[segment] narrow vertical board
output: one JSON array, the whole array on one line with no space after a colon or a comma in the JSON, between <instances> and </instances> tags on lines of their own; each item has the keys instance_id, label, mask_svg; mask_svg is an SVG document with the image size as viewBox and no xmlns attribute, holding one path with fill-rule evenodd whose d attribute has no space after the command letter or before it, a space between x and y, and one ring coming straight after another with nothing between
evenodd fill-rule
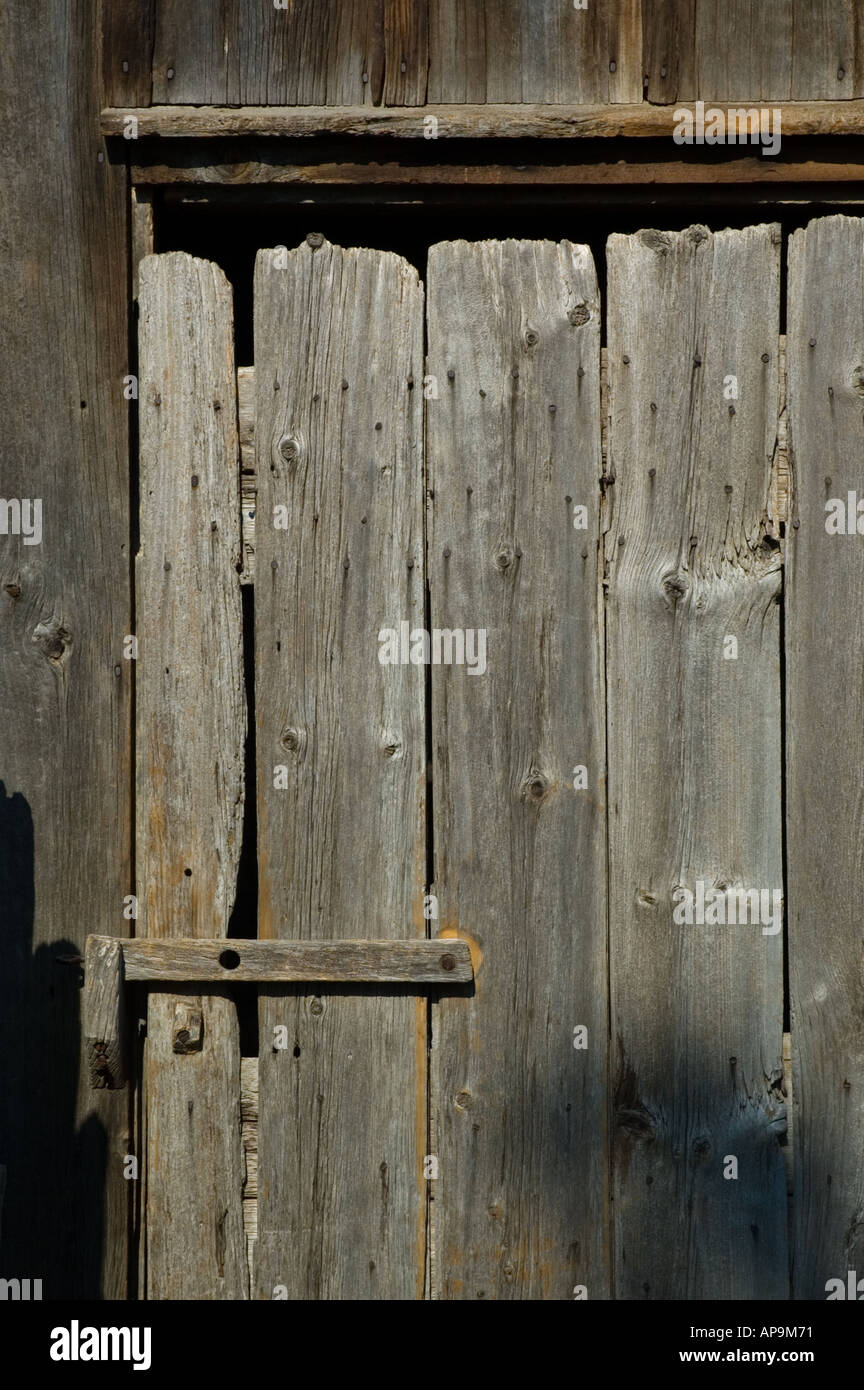
<instances>
[{"instance_id":1,"label":"narrow vertical board","mask_svg":"<svg viewBox=\"0 0 864 1390\"><path fill-rule=\"evenodd\" d=\"M862 837L861 779L857 753L864 724L860 610L864 605L864 536L845 527L851 492L853 516L864 489L861 443L864 385L864 221L839 216L817 220L791 237L789 258L788 399L794 492L786 613L788 862L789 866L789 940L793 1090L795 1102L795 1180L792 1235L793 1298L826 1299L829 1279L846 1281L849 1269L864 1277L864 1111L864 1027L862 1021L861 841Z\"/></svg>"},{"instance_id":2,"label":"narrow vertical board","mask_svg":"<svg viewBox=\"0 0 864 1390\"><path fill-rule=\"evenodd\" d=\"M442 243L430 248L428 391L430 621L432 629L486 630L486 671L443 660L432 667L435 887L439 902L438 935L467 939L475 958L476 988L441 1000L433 1052L433 1130L439 1177L434 1189L434 1288L440 1298L566 1299L581 1285L592 1299L608 1297L606 1097L607 1020L603 689L598 563L601 461L599 292L589 248L561 242Z\"/></svg>"},{"instance_id":3,"label":"narrow vertical board","mask_svg":"<svg viewBox=\"0 0 864 1390\"><path fill-rule=\"evenodd\" d=\"M144 258L139 268L140 472L140 549L137 558L136 864L140 935L214 938L226 934L233 904L242 833L245 713L240 589L236 570L240 549L240 488L230 287L218 267L180 252ZM216 987L198 999L193 991L150 992L144 1070L144 1101L147 1112L147 1257L149 1297L188 1299L244 1298L248 1292L241 1203L240 1062L235 1003Z\"/></svg>"},{"instance_id":4,"label":"narrow vertical board","mask_svg":"<svg viewBox=\"0 0 864 1390\"><path fill-rule=\"evenodd\" d=\"M27 503L27 529L0 534L0 921L4 957L0 975L0 1159L7 1177L0 1276L40 1279L45 1301L123 1299L127 1292L129 1183L124 1180L122 1155L130 1150L126 1096L90 1090L84 1058L78 972L56 958L82 953L88 932L126 934L122 900L130 890L131 805L130 724L132 663L123 659L123 637L130 629L128 404L122 393L128 367L126 170L110 162L99 136L98 5L92 0L80 5L0 6L0 81L4 113L0 160L0 305L4 354L0 403L0 497Z\"/></svg>"},{"instance_id":5,"label":"narrow vertical board","mask_svg":"<svg viewBox=\"0 0 864 1390\"><path fill-rule=\"evenodd\" d=\"M771 469L778 415L779 228L763 226L711 234L703 227L611 237L608 244L609 473L615 476L611 524L606 536L611 1035L613 1077L614 1291L616 1299L778 1299L788 1294L782 1074L783 940L773 895L758 903L758 920L739 925L711 925L713 889L782 891L779 630L780 558L768 536ZM700 881L710 903L687 924L685 890L698 895Z\"/></svg>"},{"instance_id":6,"label":"narrow vertical board","mask_svg":"<svg viewBox=\"0 0 864 1390\"><path fill-rule=\"evenodd\" d=\"M337 248L314 237L298 249L259 252L255 283L257 501L255 619L260 937L306 939L425 936L425 754L424 667L381 664L379 630L423 625L422 428L423 293L414 268L390 253ZM422 1294L425 1258L426 1001L412 989L333 986L317 994L312 987L272 988L260 1000L259 1232L256 1253L256 1295L311 1299L408 1299Z\"/></svg>"},{"instance_id":7,"label":"narrow vertical board","mask_svg":"<svg viewBox=\"0 0 864 1390\"><path fill-rule=\"evenodd\" d=\"M102 76L104 96L103 105L140 107L150 105L152 88L152 66L157 0L96 0L101 14L102 36Z\"/></svg>"},{"instance_id":8,"label":"narrow vertical board","mask_svg":"<svg viewBox=\"0 0 864 1390\"><path fill-rule=\"evenodd\" d=\"M578 9L568 0L444 0L429 0L430 42L428 100L433 103L498 102L637 102L642 98L641 12L638 0L612 0Z\"/></svg>"}]
</instances>

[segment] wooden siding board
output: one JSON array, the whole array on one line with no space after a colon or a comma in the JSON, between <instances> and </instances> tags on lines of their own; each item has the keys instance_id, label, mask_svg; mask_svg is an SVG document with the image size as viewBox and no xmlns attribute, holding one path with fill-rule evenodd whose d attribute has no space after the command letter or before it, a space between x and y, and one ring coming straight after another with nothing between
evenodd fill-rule
<instances>
[{"instance_id":1,"label":"wooden siding board","mask_svg":"<svg viewBox=\"0 0 864 1390\"><path fill-rule=\"evenodd\" d=\"M488 668L481 676L455 666L432 666L435 882L439 903L438 935L465 938L475 954L476 991L441 1001L436 1010L432 1113L440 1180L434 1188L435 1296L446 1298L566 1299L583 1283L592 1298L608 1297L605 1100L607 1018L602 647L598 565L601 455L599 291L589 250L568 242L439 243L429 251L429 363L439 394L428 401L430 607L435 628L486 628ZM574 764L588 767L588 790L574 790ZM586 506L586 529L573 528L576 504ZM588 1029L588 1048L573 1047L578 1025Z\"/></svg>"},{"instance_id":2,"label":"wooden siding board","mask_svg":"<svg viewBox=\"0 0 864 1390\"><path fill-rule=\"evenodd\" d=\"M45 1300L123 1298L127 1287L129 1183L124 1182L121 1156L128 1147L128 1114L123 1096L90 1092L83 1057L77 972L56 962L59 954L82 954L87 932L124 933L123 896L130 891L131 804L130 723L131 663L123 660L123 637L129 630L128 407L121 384L127 370L125 170L111 163L98 137L98 9L86 3L35 14L25 6L0 6L0 87L4 95L4 132L0 154L0 316L3 322L2 496L42 500L42 543L25 546L23 535L0 535L0 876L4 962L0 978L0 1145L7 1181L3 1228L3 1275L42 1278Z\"/></svg>"},{"instance_id":3,"label":"wooden siding board","mask_svg":"<svg viewBox=\"0 0 864 1390\"><path fill-rule=\"evenodd\" d=\"M238 578L240 497L231 289L219 267L179 252L144 258L139 268L140 547L136 562L138 660L136 696L136 863L140 934L155 937L226 936L234 898L242 834L245 713L241 604ZM236 1010L223 985L199 996L189 987L149 993L143 1086L147 1120L147 1261L149 1298L202 1300L247 1298L248 1282L241 1202L240 1058ZM176 1035L192 1013L199 1018L200 1044L183 1050Z\"/></svg>"},{"instance_id":4,"label":"wooden siding board","mask_svg":"<svg viewBox=\"0 0 864 1390\"><path fill-rule=\"evenodd\" d=\"M255 618L260 938L343 938L351 921L358 937L424 937L425 867L425 724L423 667L380 665L378 631L385 626L423 627L422 412L423 294L415 271L395 255L306 243L290 253L259 252L255 285L257 504ZM297 987L262 990L260 1001L259 1229L256 1262L256 1296L267 1299L282 1285L290 1298L409 1299L422 1295L425 1265L426 999L410 988ZM286 529L275 529L275 506L287 507ZM273 1042L280 1024L288 1029L287 1049ZM276 766L287 768L285 788L274 786Z\"/></svg>"},{"instance_id":5,"label":"wooden siding board","mask_svg":"<svg viewBox=\"0 0 864 1390\"><path fill-rule=\"evenodd\" d=\"M611 1018L615 1297L621 1299L784 1298L788 1296L782 1085L783 933L763 934L761 925L675 925L673 915L677 887L782 889L779 619L780 564L777 549L764 542L778 412L779 228L765 226L711 234L706 228L611 237L608 244L608 347L610 411L608 472L615 478L606 544ZM723 395L726 376L737 376L738 400ZM738 1159L738 1180L723 1178L729 1155ZM737 637L738 660L724 659L724 642Z\"/></svg>"},{"instance_id":6,"label":"wooden siding board","mask_svg":"<svg viewBox=\"0 0 864 1390\"><path fill-rule=\"evenodd\" d=\"M101 10L102 34L102 78L105 101L114 106L133 106L148 105L152 98L152 78L157 0L96 0Z\"/></svg>"},{"instance_id":7,"label":"wooden siding board","mask_svg":"<svg viewBox=\"0 0 864 1390\"><path fill-rule=\"evenodd\" d=\"M864 721L860 619L864 590L860 535L828 534L826 502L862 492L861 438L864 343L864 221L840 216L817 220L791 237L789 254L788 405L795 525L790 531L786 611L787 726L788 914L793 1090L795 1101L795 1180L792 1229L793 1298L825 1299L827 1280L864 1270L864 1119L860 1103L864 1058L860 885L862 830L861 778L854 753Z\"/></svg>"}]
</instances>

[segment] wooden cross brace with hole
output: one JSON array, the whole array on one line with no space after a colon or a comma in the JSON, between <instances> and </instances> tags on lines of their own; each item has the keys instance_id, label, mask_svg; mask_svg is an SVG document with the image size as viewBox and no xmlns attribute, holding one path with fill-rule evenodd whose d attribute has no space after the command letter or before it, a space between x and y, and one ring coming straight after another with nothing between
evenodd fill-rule
<instances>
[{"instance_id":1,"label":"wooden cross brace with hole","mask_svg":"<svg viewBox=\"0 0 864 1390\"><path fill-rule=\"evenodd\" d=\"M419 940L347 940L317 941L234 939L124 939L90 934L85 945L84 1033L91 1088L121 1089L126 1085L124 997L126 983L202 985L241 982L264 984L320 983L325 984L404 984L448 986L470 984L474 976L468 943L459 939ZM175 1034L175 1052L196 1051L194 1012L183 1005Z\"/></svg>"}]
</instances>

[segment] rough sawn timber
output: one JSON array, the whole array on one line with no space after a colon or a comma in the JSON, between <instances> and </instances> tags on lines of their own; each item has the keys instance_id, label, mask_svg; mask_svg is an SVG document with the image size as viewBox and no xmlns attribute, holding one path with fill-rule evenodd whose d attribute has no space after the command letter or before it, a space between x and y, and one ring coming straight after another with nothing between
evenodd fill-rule
<instances>
[{"instance_id":1,"label":"rough sawn timber","mask_svg":"<svg viewBox=\"0 0 864 1390\"><path fill-rule=\"evenodd\" d=\"M779 227L760 226L711 234L705 227L610 237L608 262L611 519L606 537L611 1033L613 1078L614 1290L615 1299L781 1299L788 1296L782 1073L783 937L759 925L675 924L676 888L782 890L779 611L779 544L766 535L778 415Z\"/></svg>"},{"instance_id":2,"label":"rough sawn timber","mask_svg":"<svg viewBox=\"0 0 864 1390\"><path fill-rule=\"evenodd\" d=\"M601 438L599 290L590 250L567 242L456 242L433 245L429 259L429 372L438 390L428 402L430 604L433 627L487 629L487 670L474 676L461 666L432 666L435 886L440 905L439 937L467 939L475 959L476 990L469 996L443 998L437 1008L433 1053L433 1143L441 1177L435 1188L433 1290L442 1299L570 1299L579 1285L594 1299L608 1297L608 1156L606 1134L607 1001L603 685L599 557Z\"/></svg>"},{"instance_id":3,"label":"rough sawn timber","mask_svg":"<svg viewBox=\"0 0 864 1390\"><path fill-rule=\"evenodd\" d=\"M383 627L423 627L422 418L423 293L414 269L392 253L341 249L313 236L297 249L259 252L255 280L255 348L257 488L255 628L258 781L259 937L320 940L344 937L349 920L361 936L425 937L425 728L423 667L380 665L378 632ZM300 1299L411 1299L422 1295L425 1269L426 1001L408 986L334 987L322 995L301 985L263 989L260 996L259 1231L256 1256L256 1296L269 1299L277 1287ZM276 1046L274 1028L288 1027L289 1048Z\"/></svg>"},{"instance_id":4,"label":"rough sawn timber","mask_svg":"<svg viewBox=\"0 0 864 1390\"><path fill-rule=\"evenodd\" d=\"M241 599L236 567L240 549L240 486L230 287L219 267L179 252L145 258L139 267L140 547L136 562L138 629L137 694L136 856L139 934L210 938L227 933L240 855L243 807L243 757L246 717L243 683ZM146 1204L148 1297L161 1299L237 1299L249 1296L241 1206L240 1057L235 1006L221 985L198 998L193 988L149 995L143 1083L147 1130ZM190 1008L197 1021L198 1045L174 1036L187 1028Z\"/></svg>"}]
</instances>

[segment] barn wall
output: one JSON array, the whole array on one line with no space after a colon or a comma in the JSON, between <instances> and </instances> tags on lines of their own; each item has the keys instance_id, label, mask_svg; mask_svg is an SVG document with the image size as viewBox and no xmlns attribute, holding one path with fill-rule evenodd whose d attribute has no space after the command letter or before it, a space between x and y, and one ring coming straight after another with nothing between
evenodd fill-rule
<instances>
[{"instance_id":1,"label":"barn wall","mask_svg":"<svg viewBox=\"0 0 864 1390\"><path fill-rule=\"evenodd\" d=\"M864 27L854 0L690 0L584 0L584 9L559 0L283 0L276 4L190 5L184 0L106 0L107 105L187 104L416 106L428 103L626 103L689 100L840 100L864 93Z\"/></svg>"}]
</instances>

